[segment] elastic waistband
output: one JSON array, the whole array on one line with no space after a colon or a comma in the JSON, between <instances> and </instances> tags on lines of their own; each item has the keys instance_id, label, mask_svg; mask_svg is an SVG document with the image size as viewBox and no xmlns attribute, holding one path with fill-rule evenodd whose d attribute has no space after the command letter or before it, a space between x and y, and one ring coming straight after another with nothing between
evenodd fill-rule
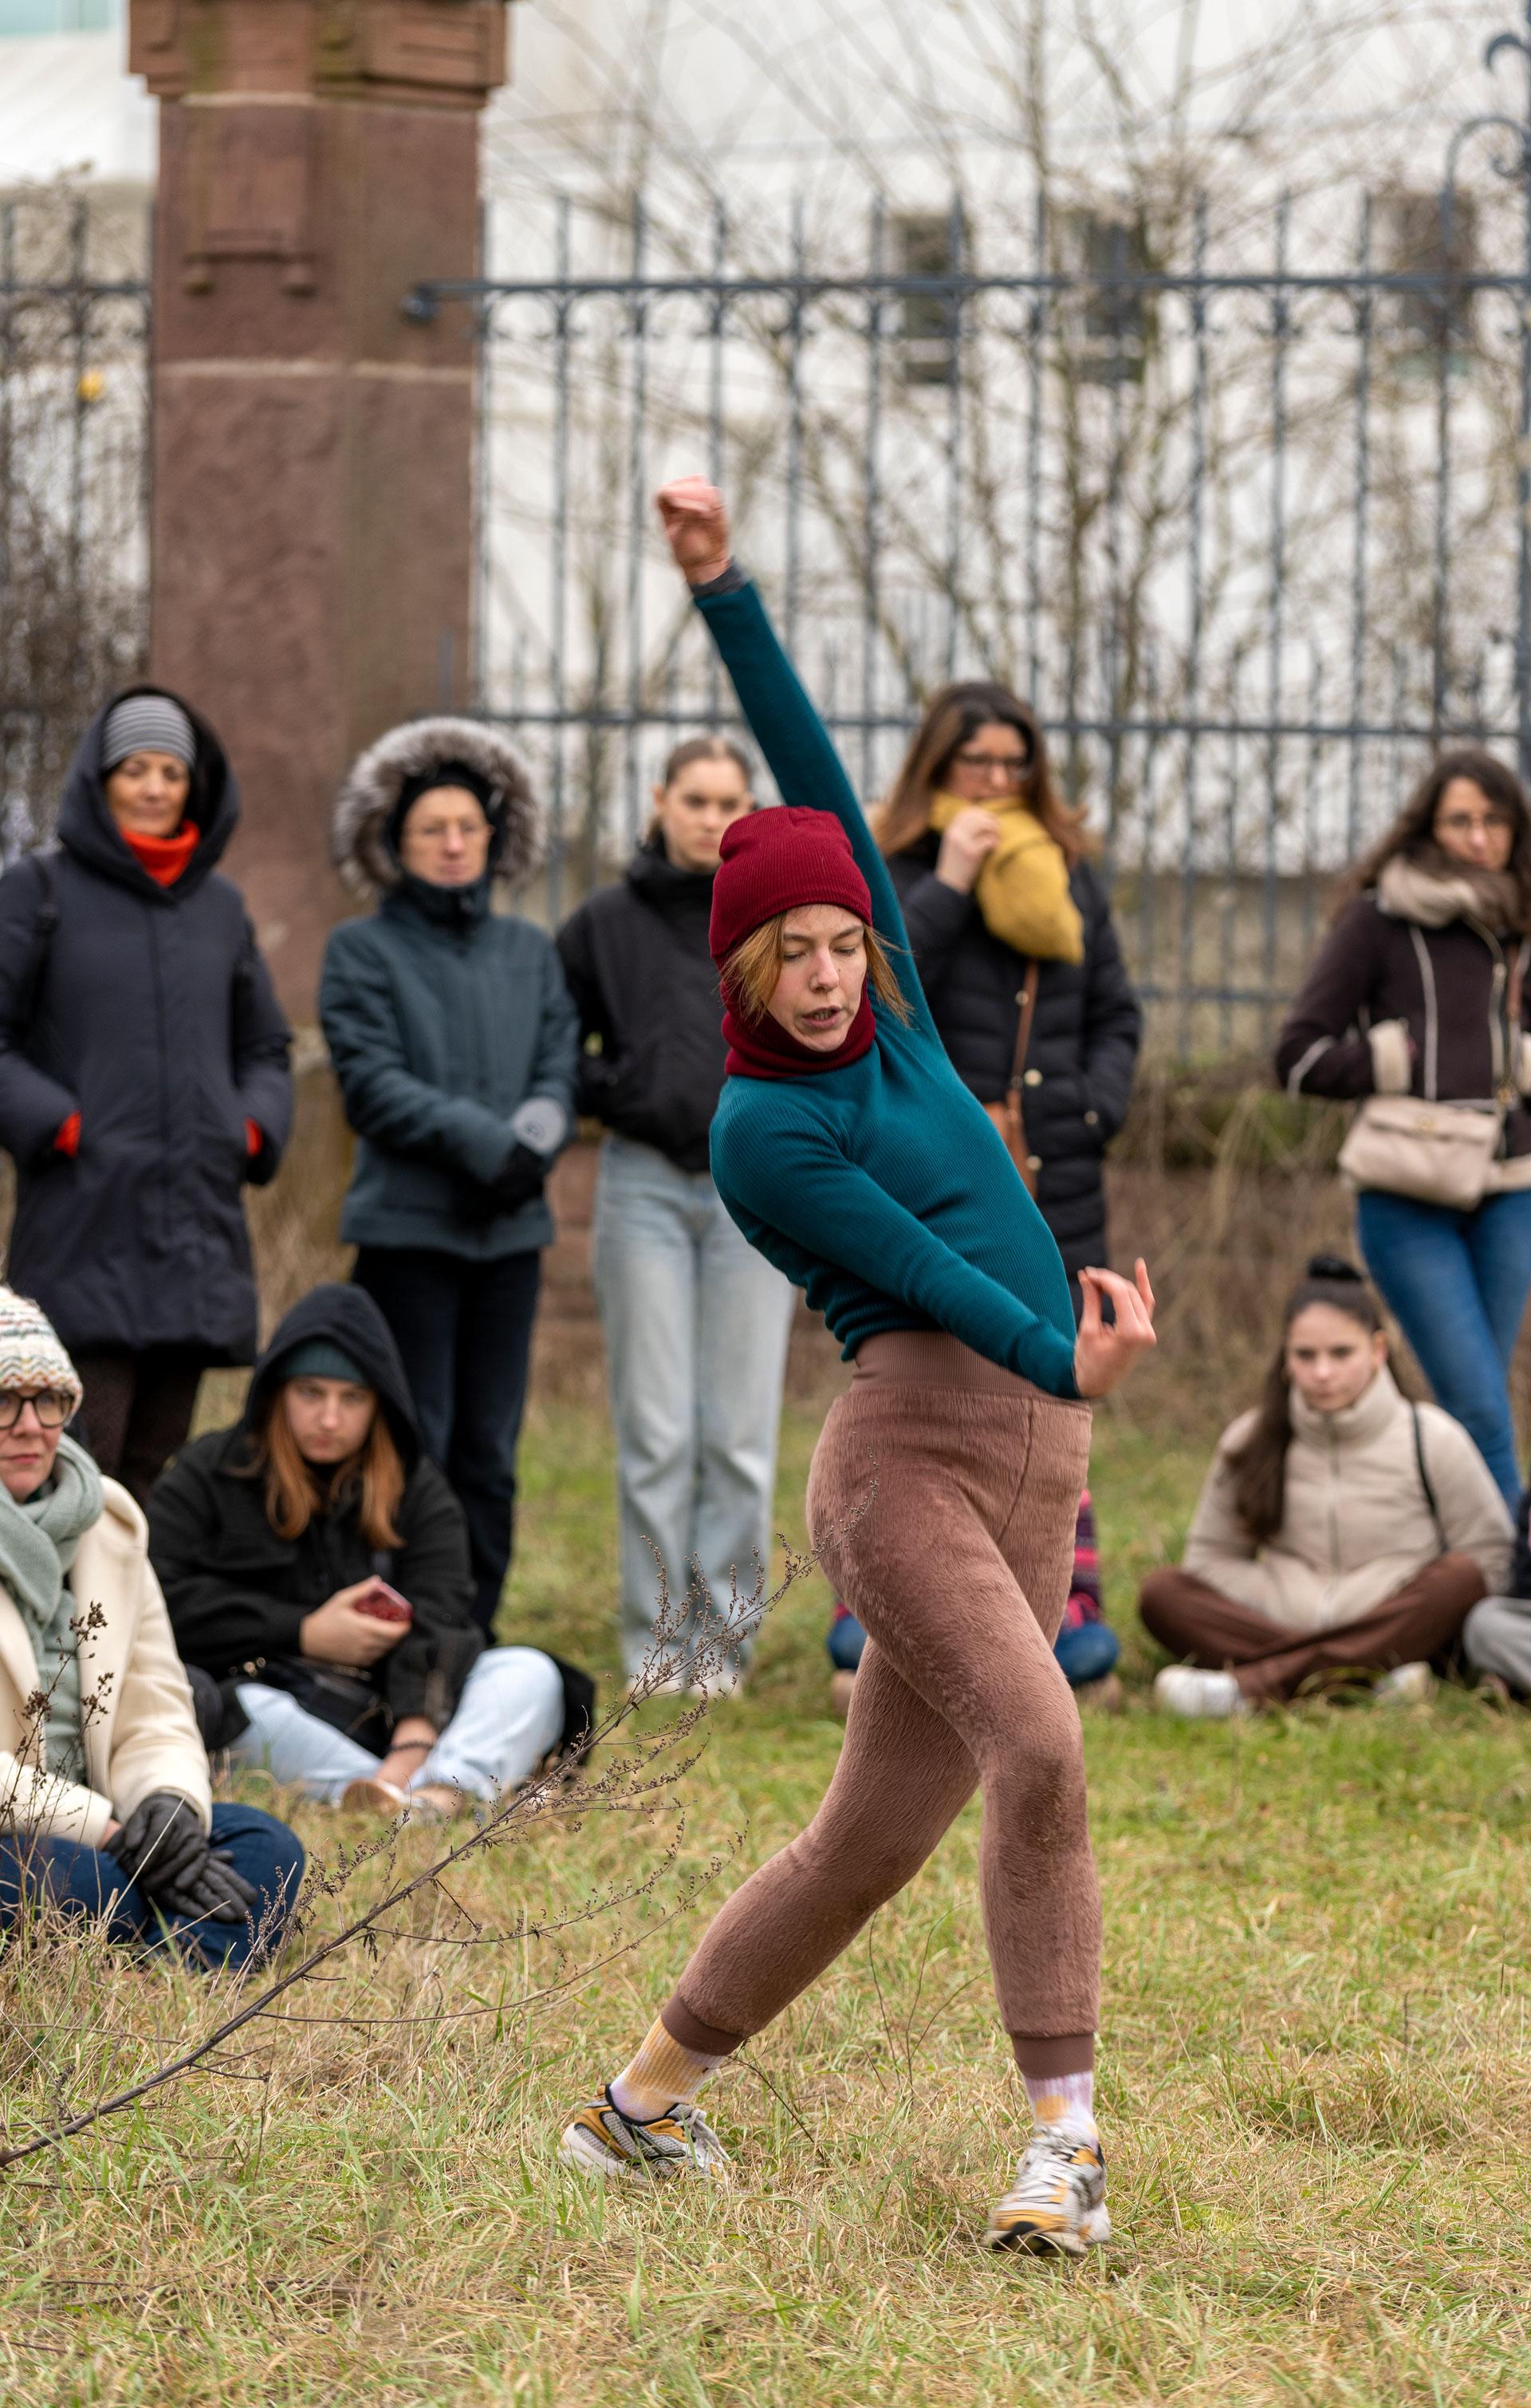
<instances>
[{"instance_id":1,"label":"elastic waistband","mask_svg":"<svg viewBox=\"0 0 1531 2408\"><path fill-rule=\"evenodd\" d=\"M853 1362L852 1390L872 1385L899 1385L969 1391L1071 1406L1078 1400L1056 1398L1029 1381L1000 1367L947 1333L937 1331L891 1330L875 1334L863 1340Z\"/></svg>"}]
</instances>

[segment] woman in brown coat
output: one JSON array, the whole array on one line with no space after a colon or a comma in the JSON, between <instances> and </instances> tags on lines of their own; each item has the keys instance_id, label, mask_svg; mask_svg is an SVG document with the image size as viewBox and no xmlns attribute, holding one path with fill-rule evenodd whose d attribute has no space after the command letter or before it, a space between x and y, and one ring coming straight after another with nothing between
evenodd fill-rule
<instances>
[{"instance_id":1,"label":"woman in brown coat","mask_svg":"<svg viewBox=\"0 0 1531 2408\"><path fill-rule=\"evenodd\" d=\"M1531 814L1518 780L1492 753L1461 747L1439 756L1390 831L1352 872L1342 907L1295 1000L1279 1042L1275 1067L1290 1092L1358 1101L1389 1096L1478 1109L1492 1153L1477 1200L1451 1203L1424 1195L1413 1174L1431 1140L1404 1143L1395 1172L1357 1181L1357 1238L1368 1268L1445 1409L1471 1434L1513 1512L1520 1494L1507 1375L1531 1281L1531 1051L1526 969L1531 946Z\"/></svg>"}]
</instances>

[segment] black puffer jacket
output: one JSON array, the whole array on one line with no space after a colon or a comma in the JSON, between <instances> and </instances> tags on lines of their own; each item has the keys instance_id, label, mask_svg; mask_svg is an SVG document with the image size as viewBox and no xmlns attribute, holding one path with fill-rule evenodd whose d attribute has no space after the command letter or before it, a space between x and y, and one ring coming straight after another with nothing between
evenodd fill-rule
<instances>
[{"instance_id":1,"label":"black puffer jacket","mask_svg":"<svg viewBox=\"0 0 1531 2408\"><path fill-rule=\"evenodd\" d=\"M449 1721L484 1641L473 1616L474 1592L465 1516L443 1475L424 1457L405 1376L391 1333L372 1297L354 1286L328 1283L315 1289L284 1317L255 1369L241 1423L191 1443L158 1482L150 1501L150 1551L182 1658L227 1684L238 1672L272 1678L266 1660L299 1656L301 1621L334 1594L379 1570L353 1505L314 1516L299 1540L283 1541L266 1519L263 1480L251 1474L251 1432L264 1419L281 1377L281 1359L299 1344L322 1338L341 1348L377 1392L408 1475L396 1519L402 1541L384 1574L414 1607L414 1624L370 1674L392 1719L424 1713L439 1729Z\"/></svg>"},{"instance_id":2,"label":"black puffer jacket","mask_svg":"<svg viewBox=\"0 0 1531 2408\"><path fill-rule=\"evenodd\" d=\"M1027 1142L1037 1162L1037 1201L1072 1279L1084 1265L1107 1260L1106 1209L1102 1168L1104 1149L1126 1116L1141 1028L1141 1012L1124 967L1104 891L1091 868L1080 864L1070 874L1070 890L1084 924L1084 958L1080 965L1042 961L1023 1098ZM960 1077L984 1105L1002 1100L1011 1071L1027 959L988 932L976 900L944 885L933 875L939 841L934 832L890 861L918 968L940 1035Z\"/></svg>"},{"instance_id":3,"label":"black puffer jacket","mask_svg":"<svg viewBox=\"0 0 1531 2408\"><path fill-rule=\"evenodd\" d=\"M600 1051L581 1054L578 1109L616 1132L656 1149L687 1172L708 1170L708 1129L722 1088L725 1056L718 978L708 946L713 875L675 868L657 836L639 848L622 881L587 897L558 933L557 945L584 1039L599 1039Z\"/></svg>"},{"instance_id":4,"label":"black puffer jacket","mask_svg":"<svg viewBox=\"0 0 1531 2408\"><path fill-rule=\"evenodd\" d=\"M129 850L107 807L100 765L107 705L89 724L67 776L53 850L23 860L0 879L0 1141L15 1158L20 1181L7 1277L41 1303L71 1351L189 1346L208 1362L249 1362L255 1349L256 1303L240 1190L275 1175L291 1120L290 1036L237 889L214 872L238 821L237 789L217 738L191 710L198 746L189 811L202 836L186 869L170 887L160 887ZM76 1111L81 1115L78 1155L55 1152L56 1134ZM248 1154L246 1118L263 1132L259 1154Z\"/></svg>"}]
</instances>

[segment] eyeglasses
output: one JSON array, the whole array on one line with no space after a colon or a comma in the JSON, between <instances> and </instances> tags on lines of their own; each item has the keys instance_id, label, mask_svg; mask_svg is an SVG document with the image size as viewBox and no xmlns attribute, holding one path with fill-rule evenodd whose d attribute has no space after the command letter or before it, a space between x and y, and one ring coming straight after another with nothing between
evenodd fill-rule
<instances>
[{"instance_id":1,"label":"eyeglasses","mask_svg":"<svg viewBox=\"0 0 1531 2408\"><path fill-rule=\"evenodd\" d=\"M30 1403L41 1426L50 1429L62 1428L70 1418L74 1408L73 1399L64 1393L49 1390L28 1396L10 1391L0 1392L0 1432L15 1426L25 1405Z\"/></svg>"},{"instance_id":2,"label":"eyeglasses","mask_svg":"<svg viewBox=\"0 0 1531 2408\"><path fill-rule=\"evenodd\" d=\"M954 755L956 765L976 775L991 775L997 771L1003 774L1008 783L1018 784L1030 766L1030 754L1013 755L998 755L987 752L964 749Z\"/></svg>"},{"instance_id":3,"label":"eyeglasses","mask_svg":"<svg viewBox=\"0 0 1531 2408\"><path fill-rule=\"evenodd\" d=\"M1458 811L1439 817L1436 823L1438 830L1458 836L1468 836L1480 828L1509 829L1514 824L1509 815L1499 812L1478 814Z\"/></svg>"}]
</instances>

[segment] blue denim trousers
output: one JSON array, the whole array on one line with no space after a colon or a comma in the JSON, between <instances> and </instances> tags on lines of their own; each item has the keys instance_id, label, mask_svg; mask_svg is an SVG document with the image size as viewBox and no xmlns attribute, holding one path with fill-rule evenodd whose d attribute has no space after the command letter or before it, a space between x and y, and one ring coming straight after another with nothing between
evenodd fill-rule
<instances>
[{"instance_id":1,"label":"blue denim trousers","mask_svg":"<svg viewBox=\"0 0 1531 2408\"><path fill-rule=\"evenodd\" d=\"M635 1678L653 1649L661 1575L678 1610L699 1576L716 1614L753 1594L757 1562L768 1570L780 1412L794 1292L785 1278L751 1247L731 1219L708 1174L683 1172L655 1149L612 1135L603 1148L594 1217L594 1277L606 1343L618 1464L621 1576L621 1640L626 1674ZM694 1603L667 1655L683 1675L707 1607ZM752 1633L743 1629L730 1654L746 1658Z\"/></svg>"},{"instance_id":2,"label":"blue denim trousers","mask_svg":"<svg viewBox=\"0 0 1531 2408\"><path fill-rule=\"evenodd\" d=\"M1115 1632L1103 1622L1061 1628L1054 1645L1054 1655L1070 1686L1079 1687L1104 1678L1113 1669L1121 1649ZM837 1614L825 1641L832 1663L837 1670L856 1670L866 1641L866 1631L853 1614Z\"/></svg>"},{"instance_id":3,"label":"blue denim trousers","mask_svg":"<svg viewBox=\"0 0 1531 2408\"><path fill-rule=\"evenodd\" d=\"M1357 1197L1357 1237L1366 1266L1417 1357L1439 1405L1467 1429L1514 1513L1521 1495L1507 1378L1531 1283L1531 1189L1489 1197L1472 1211L1461 1211L1378 1191L1366 1191Z\"/></svg>"},{"instance_id":4,"label":"blue denim trousers","mask_svg":"<svg viewBox=\"0 0 1531 2408\"><path fill-rule=\"evenodd\" d=\"M455 1713L408 1782L410 1789L442 1784L488 1803L529 1778L540 1761L558 1742L564 1721L564 1686L557 1667L544 1652L522 1646L486 1650L469 1672ZM349 1783L374 1774L380 1759L358 1742L308 1712L288 1694L253 1680L237 1685L238 1701L250 1720L228 1751L236 1762L263 1767L279 1783L324 1803L338 1803Z\"/></svg>"},{"instance_id":5,"label":"blue denim trousers","mask_svg":"<svg viewBox=\"0 0 1531 2408\"><path fill-rule=\"evenodd\" d=\"M235 1803L214 1803L210 1840L258 1894L250 1917L237 1925L179 1916L164 1919L108 1854L79 1842L10 1830L0 1834L0 1929L9 1928L27 1906L50 1905L72 1916L101 1918L109 1942L153 1950L167 1946L207 1970L236 1969L270 1955L279 1942L297 1896L305 1860L302 1845L286 1825L261 1810Z\"/></svg>"}]
</instances>

